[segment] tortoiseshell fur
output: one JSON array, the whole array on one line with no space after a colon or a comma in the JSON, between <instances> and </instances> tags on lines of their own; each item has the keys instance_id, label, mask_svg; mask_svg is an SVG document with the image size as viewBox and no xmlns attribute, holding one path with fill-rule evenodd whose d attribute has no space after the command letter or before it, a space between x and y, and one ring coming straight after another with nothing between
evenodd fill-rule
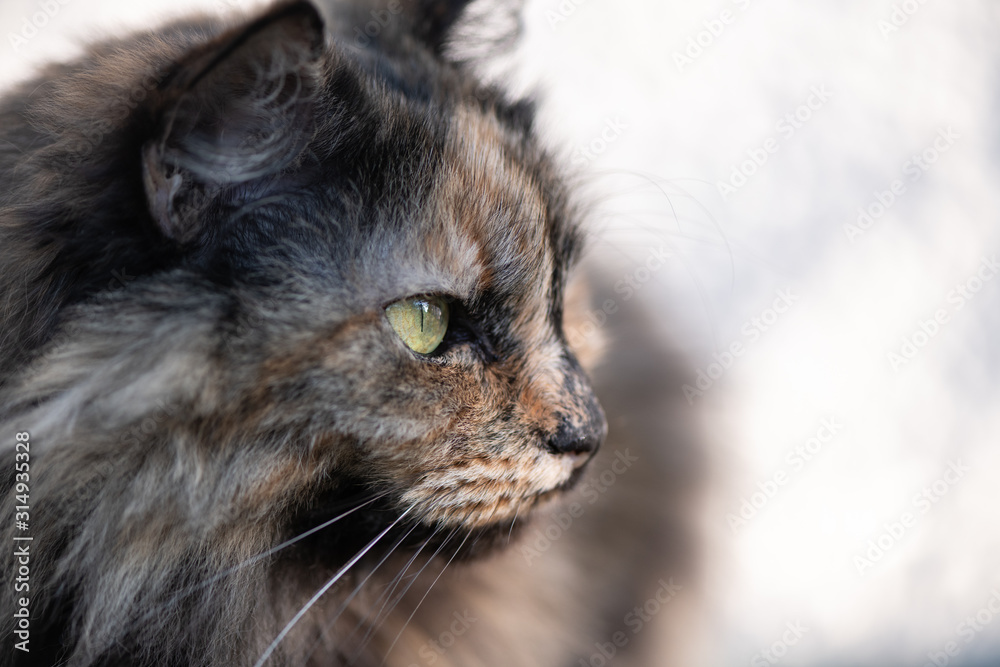
<instances>
[{"instance_id":1,"label":"tortoiseshell fur","mask_svg":"<svg viewBox=\"0 0 1000 667\"><path fill-rule=\"evenodd\" d=\"M14 432L31 433L32 653L12 652L11 550L0 556L3 664L134 665L253 665L312 594L384 529L389 532L276 646L267 665L379 665L398 637L391 664L405 665L458 614L475 607L477 641L435 657L436 664L573 665L615 622L620 603L600 608L611 584L574 585L568 550L589 535L568 536L538 565L511 549L495 554L539 504L575 485L606 431L604 415L563 331L568 272L581 244L580 217L557 163L533 138L531 104L479 83L465 66L444 56L447 34L465 2L393 1L381 5L333 4L325 22L309 3L285 3L241 25L196 19L94 46L80 61L48 68L0 101L0 443L12 453ZM456 307L442 348L426 358L407 349L392 331L382 309L399 298L426 293L447 295ZM445 577L419 610L423 592L453 557L483 557ZM645 591L655 579L610 569L617 590ZM360 47L354 29L370 20L372 10L389 19L377 35ZM663 529L658 508L631 534L638 543ZM389 606L379 597L412 559L410 576ZM358 506L352 514L278 552L274 547ZM13 466L5 467L2 517L13 516ZM596 545L578 558L603 558L611 547ZM544 618L552 636L531 627L530 618ZM1 531L8 544L15 528L5 520ZM372 633L359 622L384 619Z\"/></svg>"}]
</instances>

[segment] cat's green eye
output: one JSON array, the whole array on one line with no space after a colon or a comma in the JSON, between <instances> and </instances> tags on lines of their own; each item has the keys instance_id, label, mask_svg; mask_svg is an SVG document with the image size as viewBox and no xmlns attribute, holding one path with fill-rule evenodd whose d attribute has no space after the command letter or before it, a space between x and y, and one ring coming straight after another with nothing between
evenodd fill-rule
<instances>
[{"instance_id":1,"label":"cat's green eye","mask_svg":"<svg viewBox=\"0 0 1000 667\"><path fill-rule=\"evenodd\" d=\"M443 298L435 296L416 296L400 300L389 305L385 310L389 323L403 342L413 351L422 354L429 354L439 346L447 331L449 314L448 304Z\"/></svg>"}]
</instances>

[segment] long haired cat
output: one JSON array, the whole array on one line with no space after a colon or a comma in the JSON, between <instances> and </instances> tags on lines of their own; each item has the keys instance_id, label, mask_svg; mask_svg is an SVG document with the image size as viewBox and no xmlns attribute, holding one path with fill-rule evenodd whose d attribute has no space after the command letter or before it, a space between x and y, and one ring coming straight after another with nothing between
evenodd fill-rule
<instances>
[{"instance_id":1,"label":"long haired cat","mask_svg":"<svg viewBox=\"0 0 1000 667\"><path fill-rule=\"evenodd\" d=\"M614 353L630 379L604 382L609 407L657 412L652 422L622 422L590 468L596 479L580 482L606 435L606 420L587 375L567 341L569 272L581 248L580 213L558 163L534 138L532 104L477 81L467 63L448 56L448 41L466 1L390 0L326 6L326 19L308 2L287 2L237 26L202 17L95 45L77 62L49 67L0 101L0 440L4 454L0 601L3 664L132 665L532 665L595 664L591 654L637 660L653 637L632 639L631 608L653 598L664 610L694 584L682 514L672 509L696 487L698 464L678 465L649 447L676 416L649 340Z\"/></svg>"}]
</instances>

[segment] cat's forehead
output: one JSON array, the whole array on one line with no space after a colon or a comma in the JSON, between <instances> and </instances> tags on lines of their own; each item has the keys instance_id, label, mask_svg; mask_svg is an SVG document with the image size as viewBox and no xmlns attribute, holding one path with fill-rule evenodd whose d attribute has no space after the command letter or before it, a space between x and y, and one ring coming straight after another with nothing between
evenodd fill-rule
<instances>
[{"instance_id":1,"label":"cat's forehead","mask_svg":"<svg viewBox=\"0 0 1000 667\"><path fill-rule=\"evenodd\" d=\"M373 64L362 60L334 71L326 82L327 89L317 110L318 128L308 154L317 157L318 170L308 172L333 204L319 213L318 224L330 226L332 235L323 230L315 251L331 255L344 284L352 287L351 310L360 310L419 293L441 293L472 302L487 291L493 299L510 304L510 311L543 310L561 298L562 276L579 242L574 216L570 213L561 171L535 138L531 128L532 104L523 100L508 100L499 91L470 89L453 81L455 75L441 68L424 73L422 86L398 72L387 72L391 59Z\"/></svg>"},{"instance_id":2,"label":"cat's forehead","mask_svg":"<svg viewBox=\"0 0 1000 667\"><path fill-rule=\"evenodd\" d=\"M359 216L365 242L355 280L378 284L379 298L385 301L421 292L443 292L462 299L473 299L486 292L523 308L533 301L541 308L558 295L554 287L570 258L564 238L574 235L574 227L552 198L554 173L545 156L524 133L513 130L494 115L475 106L451 105L446 123L435 122L421 109L410 119L422 123L425 131L417 142L398 155L389 200L379 197L384 190L373 190L367 208L379 214Z\"/></svg>"},{"instance_id":3,"label":"cat's forehead","mask_svg":"<svg viewBox=\"0 0 1000 667\"><path fill-rule=\"evenodd\" d=\"M475 255L479 287L507 291L521 291L547 282L557 261L550 243L548 204L532 165L521 160L511 150L508 132L497 119L466 108L459 108L455 113L434 188L435 222L448 231L449 247L431 245L441 258L461 263Z\"/></svg>"}]
</instances>

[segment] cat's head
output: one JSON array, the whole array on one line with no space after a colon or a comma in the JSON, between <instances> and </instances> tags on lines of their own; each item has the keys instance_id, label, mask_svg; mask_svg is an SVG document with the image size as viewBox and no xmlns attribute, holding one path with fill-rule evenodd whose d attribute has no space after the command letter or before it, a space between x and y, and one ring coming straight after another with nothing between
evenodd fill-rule
<instances>
[{"instance_id":1,"label":"cat's head","mask_svg":"<svg viewBox=\"0 0 1000 667\"><path fill-rule=\"evenodd\" d=\"M116 483L136 485L156 458L175 461L172 481L198 498L231 507L238 517L271 517L284 511L315 514L312 504L358 487L427 526L474 529L509 523L544 498L570 485L601 443L607 427L600 407L562 331L565 282L582 237L559 170L533 137L530 104L508 100L441 55L443 41L461 3L393 2L325 24L309 3L282 4L257 20L173 55L168 66L158 65L157 85L88 156L111 155L131 189L116 196L142 198L132 256L156 259L125 267L134 280L112 292L91 294L68 312L69 332L58 360L36 376L40 385L88 375L94 401L64 410L81 431L120 428L135 459ZM152 429L135 429L152 416Z\"/></svg>"}]
</instances>

